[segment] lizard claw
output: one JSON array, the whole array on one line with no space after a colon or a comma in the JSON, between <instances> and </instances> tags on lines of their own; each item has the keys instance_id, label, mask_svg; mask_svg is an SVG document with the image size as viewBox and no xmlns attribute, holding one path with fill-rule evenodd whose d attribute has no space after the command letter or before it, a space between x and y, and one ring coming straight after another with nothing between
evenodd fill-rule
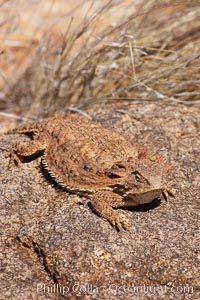
<instances>
[{"instance_id":1,"label":"lizard claw","mask_svg":"<svg viewBox=\"0 0 200 300\"><path fill-rule=\"evenodd\" d=\"M162 193L163 197L164 197L165 201L168 201L169 196L174 197L175 197L175 192L173 190L167 189L168 190L164 190Z\"/></svg>"},{"instance_id":2,"label":"lizard claw","mask_svg":"<svg viewBox=\"0 0 200 300\"><path fill-rule=\"evenodd\" d=\"M17 165L19 167L21 163L20 157L16 154L14 150L12 150L8 152L5 157L8 158L9 158L8 170L9 168L10 170L13 166Z\"/></svg>"},{"instance_id":3,"label":"lizard claw","mask_svg":"<svg viewBox=\"0 0 200 300\"><path fill-rule=\"evenodd\" d=\"M110 222L114 228L115 227L118 231L121 231L123 229L128 230L130 227L129 223L124 215L119 215L117 214Z\"/></svg>"}]
</instances>

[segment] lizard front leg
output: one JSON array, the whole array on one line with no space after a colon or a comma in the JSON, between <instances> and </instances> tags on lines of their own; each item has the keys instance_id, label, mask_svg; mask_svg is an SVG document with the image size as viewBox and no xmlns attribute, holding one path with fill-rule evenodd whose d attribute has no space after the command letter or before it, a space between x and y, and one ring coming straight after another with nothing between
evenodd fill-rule
<instances>
[{"instance_id":1,"label":"lizard front leg","mask_svg":"<svg viewBox=\"0 0 200 300\"><path fill-rule=\"evenodd\" d=\"M26 142L20 142L11 147L11 148L6 157L9 157L9 163L8 167L10 168L14 166L15 164L18 166L20 165L23 157L31 156L32 155L44 151L46 147L46 143L44 141L38 140L32 140L34 141Z\"/></svg>"},{"instance_id":2,"label":"lizard front leg","mask_svg":"<svg viewBox=\"0 0 200 300\"><path fill-rule=\"evenodd\" d=\"M98 191L92 195L90 202L92 207L96 213L109 221L113 227L120 231L122 228L127 229L129 228L129 224L125 217L121 214L120 214L111 207L119 207L122 200L121 196L110 191Z\"/></svg>"}]
</instances>

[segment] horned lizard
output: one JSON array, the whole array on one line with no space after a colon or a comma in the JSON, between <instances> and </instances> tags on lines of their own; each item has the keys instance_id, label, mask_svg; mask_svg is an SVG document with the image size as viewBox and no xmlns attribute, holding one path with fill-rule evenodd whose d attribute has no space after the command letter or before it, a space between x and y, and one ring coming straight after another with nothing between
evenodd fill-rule
<instances>
[{"instance_id":1,"label":"horned lizard","mask_svg":"<svg viewBox=\"0 0 200 300\"><path fill-rule=\"evenodd\" d=\"M80 115L75 114L65 115L60 113L49 119L39 122L26 125L12 130L8 132L9 134L20 133L33 133L33 139L28 142L20 142L12 146L9 152L9 167L20 164L24 157L39 153L43 154L42 161L45 168L52 177L57 183L68 191L79 195L83 195L88 198L95 212L106 219L118 230L130 228L127 218L112 208L133 206L150 202L154 199L162 196L167 200L169 195L173 196L173 193L167 187L168 167L165 161L161 156L152 154L147 150L133 144L128 137L111 129L105 128L100 124Z\"/></svg>"}]
</instances>

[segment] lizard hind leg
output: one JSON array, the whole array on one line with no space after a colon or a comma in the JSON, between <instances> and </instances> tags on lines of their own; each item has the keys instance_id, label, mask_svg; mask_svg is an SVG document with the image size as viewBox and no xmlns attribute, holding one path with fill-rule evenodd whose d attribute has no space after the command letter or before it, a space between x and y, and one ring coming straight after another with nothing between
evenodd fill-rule
<instances>
[{"instance_id":1,"label":"lizard hind leg","mask_svg":"<svg viewBox=\"0 0 200 300\"><path fill-rule=\"evenodd\" d=\"M97 214L106 219L110 222L112 226L116 228L119 232L122 228L126 229L129 229L129 224L125 217L121 214L120 214L111 207L117 207L117 202L120 203L122 197L110 191L99 191L95 193L94 193L90 201L92 207Z\"/></svg>"},{"instance_id":2,"label":"lizard hind leg","mask_svg":"<svg viewBox=\"0 0 200 300\"><path fill-rule=\"evenodd\" d=\"M46 147L46 143L44 141L38 140L32 140L34 141L24 142L20 142L12 146L6 157L9 157L9 163L8 168L12 168L15 165L20 166L23 157L27 157L44 151Z\"/></svg>"}]
</instances>

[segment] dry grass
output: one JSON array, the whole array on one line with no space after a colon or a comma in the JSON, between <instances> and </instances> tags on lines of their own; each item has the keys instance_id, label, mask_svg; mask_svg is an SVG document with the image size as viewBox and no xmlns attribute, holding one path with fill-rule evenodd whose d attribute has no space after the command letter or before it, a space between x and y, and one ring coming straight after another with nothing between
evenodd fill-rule
<instances>
[{"instance_id":1,"label":"dry grass","mask_svg":"<svg viewBox=\"0 0 200 300\"><path fill-rule=\"evenodd\" d=\"M95 2L88 1L83 15L80 14L81 6L68 13L63 26L63 22L48 22L48 27L40 32L41 36L35 40L31 40L27 46L25 58L20 61L19 67L12 76L4 78L4 85L0 96L1 108L11 111L18 106L20 112L29 116L41 116L50 115L59 109L64 109L71 105L84 109L96 103L103 106L109 101L167 101L192 105L200 104L200 81L199 77L200 71L200 1L176 1L136 0L134 1L109 1L101 7L96 7ZM0 26L5 27L6 18L1 18ZM63 30L57 31L60 23ZM73 17L78 13L79 18ZM9 18L8 23L12 23Z\"/></svg>"}]
</instances>

